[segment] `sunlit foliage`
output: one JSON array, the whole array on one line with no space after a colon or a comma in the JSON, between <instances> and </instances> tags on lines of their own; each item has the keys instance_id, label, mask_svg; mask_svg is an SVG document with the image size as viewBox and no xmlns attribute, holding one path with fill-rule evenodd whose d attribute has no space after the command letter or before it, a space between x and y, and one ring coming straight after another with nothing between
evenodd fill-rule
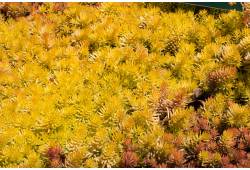
<instances>
[{"instance_id":1,"label":"sunlit foliage","mask_svg":"<svg viewBox=\"0 0 250 170\"><path fill-rule=\"evenodd\" d=\"M26 15L11 15L11 11L1 15L0 28L0 167L7 167L250 167L250 77L250 29L243 26L241 13L233 11L214 16L204 11L194 14L190 11L162 12L158 7L146 7L140 3L70 3L64 4L40 3ZM10 6L7 10L14 9L18 12L18 6Z\"/></svg>"}]
</instances>

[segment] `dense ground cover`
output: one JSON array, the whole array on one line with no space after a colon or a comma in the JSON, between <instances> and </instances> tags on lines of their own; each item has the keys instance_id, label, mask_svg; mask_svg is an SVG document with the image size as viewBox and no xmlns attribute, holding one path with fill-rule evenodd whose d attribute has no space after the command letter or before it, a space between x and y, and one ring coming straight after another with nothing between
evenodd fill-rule
<instances>
[{"instance_id":1,"label":"dense ground cover","mask_svg":"<svg viewBox=\"0 0 250 170\"><path fill-rule=\"evenodd\" d=\"M195 15L191 12L177 11L173 13L163 12L156 7L145 8L143 4L113 3L92 4L90 5L73 3L62 9L46 3L38 7L34 14L24 17L11 17L2 15L0 23L0 161L0 167L250 167L250 77L250 31L242 22L242 14L234 11L215 16L202 11Z\"/></svg>"}]
</instances>

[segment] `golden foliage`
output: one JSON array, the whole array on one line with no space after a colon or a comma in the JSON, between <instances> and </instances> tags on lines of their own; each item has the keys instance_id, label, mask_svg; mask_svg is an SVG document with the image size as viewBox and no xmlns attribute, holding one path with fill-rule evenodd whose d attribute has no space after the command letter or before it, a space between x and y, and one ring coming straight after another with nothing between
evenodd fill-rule
<instances>
[{"instance_id":1,"label":"golden foliage","mask_svg":"<svg viewBox=\"0 0 250 170\"><path fill-rule=\"evenodd\" d=\"M186 145L191 146L201 141L208 141L212 138L208 131L213 128L221 132L222 136L222 143L230 147L233 143L230 138L234 135L226 128L233 127L237 128L250 127L249 122L250 118L249 87L245 82L248 67L249 39L249 29L244 27L241 23L241 14L234 11L223 14L218 18L203 11L196 15L191 12L180 11L173 13L166 13L157 8L145 8L142 3L99 3L95 4L73 3L62 4L54 3L42 3L33 7L31 3L5 4L1 3L0 10L8 10L0 20L0 167L118 167L122 165L134 167L145 166L146 161L141 159L151 159L151 165L156 167L173 166L182 166L186 155L191 153L183 149ZM204 166L217 164L221 159L220 154L203 151L195 156ZM123 142L128 139L139 144L131 150L124 152ZM191 101L199 101L203 107L192 109L192 105L187 105ZM201 94L194 94L195 88L201 88ZM26 10L30 13L29 17L19 17L25 15ZM154 118L160 119L161 124L155 123ZM244 97L244 105L237 100ZM242 87L237 90L236 98L236 87L240 83ZM239 89L245 90L239 94Z\"/></svg>"}]
</instances>

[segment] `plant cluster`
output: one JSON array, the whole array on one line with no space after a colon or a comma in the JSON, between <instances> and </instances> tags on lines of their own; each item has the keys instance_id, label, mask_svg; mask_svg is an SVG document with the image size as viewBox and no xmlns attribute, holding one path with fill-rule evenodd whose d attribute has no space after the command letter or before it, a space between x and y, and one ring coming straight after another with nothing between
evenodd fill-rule
<instances>
[{"instance_id":1,"label":"plant cluster","mask_svg":"<svg viewBox=\"0 0 250 170\"><path fill-rule=\"evenodd\" d=\"M250 30L242 22L243 14L235 11L220 14L218 18L202 10L195 14L191 11L162 12L159 7L145 6L141 3L103 3L99 4L71 3L64 4L42 3L27 17L13 17L2 14L0 22L0 167L250 167L250 35Z\"/></svg>"}]
</instances>

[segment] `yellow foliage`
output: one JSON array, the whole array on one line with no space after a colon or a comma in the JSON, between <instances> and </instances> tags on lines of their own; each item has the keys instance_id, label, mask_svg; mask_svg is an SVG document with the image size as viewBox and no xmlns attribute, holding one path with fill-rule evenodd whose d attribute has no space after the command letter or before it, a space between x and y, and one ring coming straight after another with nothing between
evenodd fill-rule
<instances>
[{"instance_id":1,"label":"yellow foliage","mask_svg":"<svg viewBox=\"0 0 250 170\"><path fill-rule=\"evenodd\" d=\"M248 68L247 56L249 49L249 28L242 28L240 15L234 11L222 14L217 18L203 11L195 15L189 11L163 12L157 7L146 8L144 3L100 3L89 5L82 3L70 3L59 5L52 3L42 3L27 17L20 17L33 4L25 3L20 6L16 4L7 5L10 11L9 16L0 17L0 167L42 167L47 166L46 161L61 164L65 167L119 167L124 151L124 146L123 142L130 139L136 144L140 153L131 153L132 157L137 161L135 154L152 157L164 157L165 161L171 153L178 137L189 143L209 140L212 136L206 132L201 133L190 130L197 115L204 116L214 128L219 128L222 121L229 126L238 127L249 127L249 97L250 93L244 75L244 68ZM153 117L156 111L156 106L169 114L169 118L163 126L155 122ZM235 91L234 87L237 83L242 85L246 89L243 95L237 98L233 96ZM197 100L205 106L198 111L190 109L188 103ZM192 92L198 87L209 94L207 98L201 99ZM224 131L221 140L227 145L232 145L230 132ZM209 162L207 150L199 154L201 160L205 163ZM59 157L56 149L50 148L59 144L61 148ZM214 160L220 161L220 154L214 154ZM245 105L240 105L240 99L244 97ZM182 156L178 150L175 154Z\"/></svg>"}]
</instances>

